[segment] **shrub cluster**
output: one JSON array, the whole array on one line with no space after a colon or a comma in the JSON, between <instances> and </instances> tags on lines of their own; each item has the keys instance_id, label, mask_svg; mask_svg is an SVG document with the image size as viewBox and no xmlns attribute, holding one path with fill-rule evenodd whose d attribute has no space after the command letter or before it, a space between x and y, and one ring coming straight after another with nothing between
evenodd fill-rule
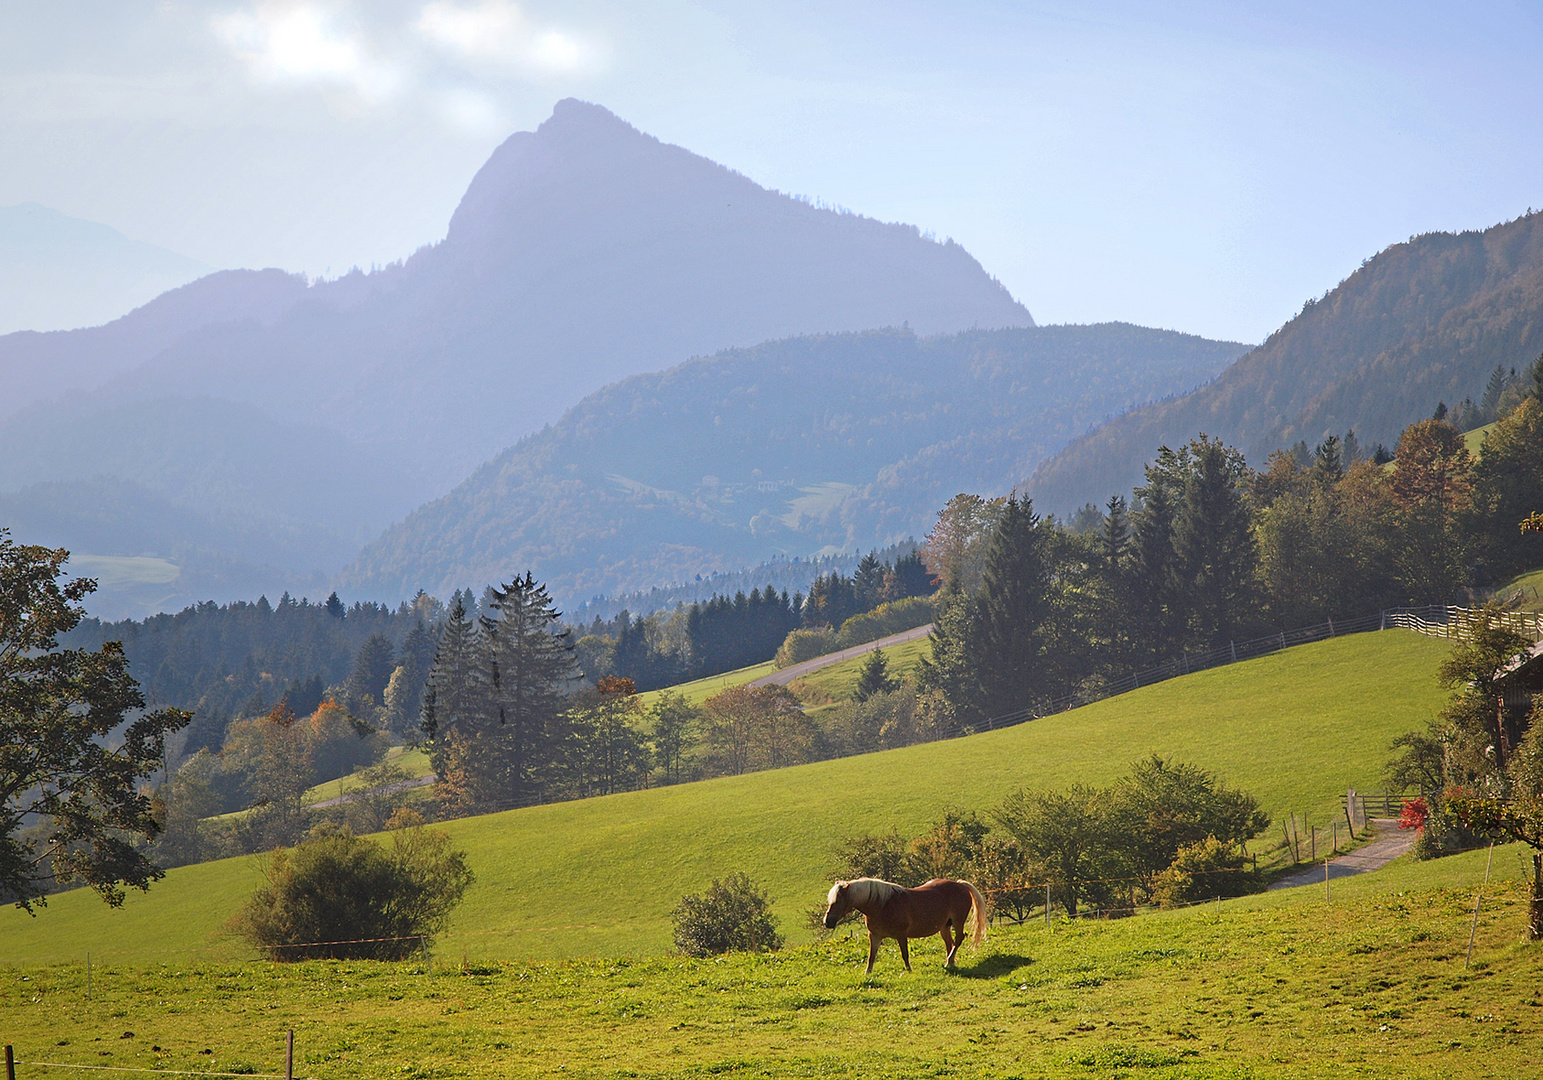
<instances>
[{"instance_id":1,"label":"shrub cluster","mask_svg":"<svg viewBox=\"0 0 1543 1080\"><path fill-rule=\"evenodd\" d=\"M673 912L675 946L685 955L695 957L718 955L731 951L774 951L782 946L783 940L777 929L777 920L769 911L771 899L743 873L737 872L715 881L703 895L684 895Z\"/></svg>"},{"instance_id":2,"label":"shrub cluster","mask_svg":"<svg viewBox=\"0 0 1543 1080\"><path fill-rule=\"evenodd\" d=\"M292 848L273 851L266 869L266 880L232 922L233 928L272 959L282 961L322 958L400 959L423 947L442 927L474 878L462 851L450 849L448 834L425 829L417 816L405 811L396 815L390 847L331 826L319 826L310 838Z\"/></svg>"},{"instance_id":3,"label":"shrub cluster","mask_svg":"<svg viewBox=\"0 0 1543 1080\"><path fill-rule=\"evenodd\" d=\"M952 808L922 834L907 839L897 832L851 837L836 853L834 878L873 876L911 887L933 877L968 878L982 891L996 916L1022 922L1044 903L1047 882L1053 901L1075 915L1081 903L1119 912L1144 903L1175 904L1257 891L1261 883L1243 847L1269 825L1269 818L1246 793L1228 788L1208 771L1153 755L1134 764L1127 775L1105 790L1076 785L1065 791L1014 792L983 816Z\"/></svg>"}]
</instances>

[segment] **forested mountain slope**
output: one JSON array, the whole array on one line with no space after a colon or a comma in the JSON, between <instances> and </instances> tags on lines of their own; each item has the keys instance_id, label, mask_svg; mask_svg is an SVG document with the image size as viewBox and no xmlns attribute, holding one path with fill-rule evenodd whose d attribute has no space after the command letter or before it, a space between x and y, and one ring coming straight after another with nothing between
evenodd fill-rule
<instances>
[{"instance_id":1,"label":"forested mountain slope","mask_svg":"<svg viewBox=\"0 0 1543 1080\"><path fill-rule=\"evenodd\" d=\"M1183 397L1133 410L1079 439L1036 470L1026 486L1039 508L1061 511L1131 489L1160 445L1178 446L1201 431L1241 447L1257 467L1271 450L1353 429L1362 445L1394 444L1404 426L1429 414L1440 400L1452 405L1469 396L1477 400L1496 365L1523 370L1543 351L1543 213L1534 213L1483 231L1426 234L1384 250L1231 367L1213 383Z\"/></svg>"},{"instance_id":2,"label":"forested mountain slope","mask_svg":"<svg viewBox=\"0 0 1543 1080\"><path fill-rule=\"evenodd\" d=\"M133 506L142 490L173 503L191 519L219 521L245 536L234 548L219 530L161 530L134 549L94 553L181 557L179 549L194 550L207 567L234 560L250 568L254 547L285 572L335 571L378 531L602 385L718 350L798 334L904 325L923 333L1034 325L1029 313L960 246L926 239L913 227L822 209L759 186L730 169L643 134L599 106L568 100L537 131L517 133L497 149L471 183L442 241L385 270L314 283L274 271L220 273L172 292L104 328L0 337L6 392L0 402L0 489L23 524L16 539L83 548L72 520L101 517L96 501L103 484L134 485L110 505ZM126 519L109 523L141 537L154 522Z\"/></svg>"},{"instance_id":3,"label":"forested mountain slope","mask_svg":"<svg viewBox=\"0 0 1543 1080\"><path fill-rule=\"evenodd\" d=\"M1195 386L1218 372L1247 346L1118 324L968 332L922 339L905 330L795 338L691 361L661 373L633 377L589 396L551 427L503 452L446 496L421 508L368 547L344 575L339 588L388 599L499 580L531 568L565 602L751 564L781 553L810 554L825 548L859 550L925 534L939 506L958 491L1004 491L1045 456L1114 411Z\"/></svg>"}]
</instances>

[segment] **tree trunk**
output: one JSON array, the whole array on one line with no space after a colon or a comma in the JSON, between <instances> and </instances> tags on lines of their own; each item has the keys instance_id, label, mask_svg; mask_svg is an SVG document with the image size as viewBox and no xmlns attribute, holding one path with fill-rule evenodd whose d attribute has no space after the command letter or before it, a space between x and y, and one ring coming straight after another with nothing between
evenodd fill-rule
<instances>
[{"instance_id":1,"label":"tree trunk","mask_svg":"<svg viewBox=\"0 0 1543 1080\"><path fill-rule=\"evenodd\" d=\"M1534 868L1534 877L1529 910L1529 939L1534 941L1543 940L1543 851L1536 851L1533 858Z\"/></svg>"}]
</instances>

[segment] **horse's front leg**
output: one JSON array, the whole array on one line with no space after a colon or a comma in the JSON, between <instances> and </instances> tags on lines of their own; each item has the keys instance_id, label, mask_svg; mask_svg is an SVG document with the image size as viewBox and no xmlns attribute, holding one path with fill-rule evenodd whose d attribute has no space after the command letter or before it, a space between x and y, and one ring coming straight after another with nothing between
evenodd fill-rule
<instances>
[{"instance_id":1,"label":"horse's front leg","mask_svg":"<svg viewBox=\"0 0 1543 1080\"><path fill-rule=\"evenodd\" d=\"M909 958L908 939L902 933L897 939L905 969L908 973L912 970Z\"/></svg>"},{"instance_id":2,"label":"horse's front leg","mask_svg":"<svg viewBox=\"0 0 1543 1080\"><path fill-rule=\"evenodd\" d=\"M870 937L868 957L867 962L866 973L871 975L882 939L875 931L870 930Z\"/></svg>"}]
</instances>

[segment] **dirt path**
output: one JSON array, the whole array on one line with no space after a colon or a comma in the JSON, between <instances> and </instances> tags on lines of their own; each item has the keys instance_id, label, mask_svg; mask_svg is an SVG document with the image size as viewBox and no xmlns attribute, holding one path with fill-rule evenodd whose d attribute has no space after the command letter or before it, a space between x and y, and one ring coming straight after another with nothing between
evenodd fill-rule
<instances>
[{"instance_id":1,"label":"dirt path","mask_svg":"<svg viewBox=\"0 0 1543 1080\"><path fill-rule=\"evenodd\" d=\"M751 687L770 685L787 685L792 681L804 675L835 663L881 649L927 637L932 632L932 623L880 639L812 659L760 678L750 683Z\"/></svg>"},{"instance_id":2,"label":"dirt path","mask_svg":"<svg viewBox=\"0 0 1543 1080\"><path fill-rule=\"evenodd\" d=\"M1371 824L1377 829L1377 838L1356 851L1330 859L1328 876L1330 881L1377 870L1412 849L1416 838L1415 830L1399 830L1396 819L1372 819ZM1317 863L1276 881L1268 887L1272 890L1324 883L1324 869L1322 863Z\"/></svg>"}]
</instances>

